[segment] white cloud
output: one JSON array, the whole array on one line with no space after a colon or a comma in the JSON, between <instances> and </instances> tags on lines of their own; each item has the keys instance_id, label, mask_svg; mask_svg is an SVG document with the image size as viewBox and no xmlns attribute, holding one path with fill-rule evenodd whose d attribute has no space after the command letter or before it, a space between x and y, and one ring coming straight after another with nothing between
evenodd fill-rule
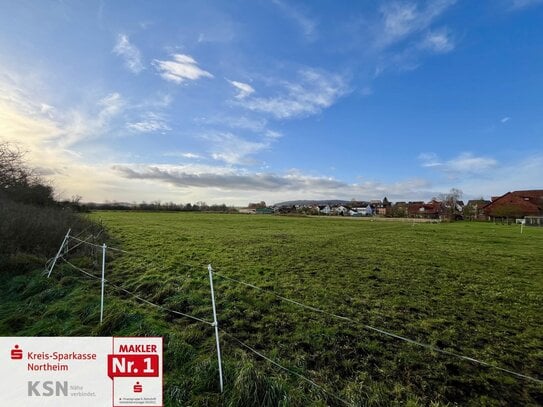
<instances>
[{"instance_id":1,"label":"white cloud","mask_svg":"<svg viewBox=\"0 0 543 407\"><path fill-rule=\"evenodd\" d=\"M541 4L543 4L543 0L511 0L511 5L509 6L513 9L523 9Z\"/></svg>"},{"instance_id":2,"label":"white cloud","mask_svg":"<svg viewBox=\"0 0 543 407\"><path fill-rule=\"evenodd\" d=\"M51 118L53 117L54 112L55 108L52 106L45 103L41 103L40 106L40 112L46 114Z\"/></svg>"},{"instance_id":3,"label":"white cloud","mask_svg":"<svg viewBox=\"0 0 543 407\"><path fill-rule=\"evenodd\" d=\"M117 92L114 92L107 95L98 101L98 105L102 107L102 109L99 113L99 116L105 118L113 116L119 113L125 105L125 103L121 95Z\"/></svg>"},{"instance_id":4,"label":"white cloud","mask_svg":"<svg viewBox=\"0 0 543 407\"><path fill-rule=\"evenodd\" d=\"M254 88L252 87L248 84L241 82L226 79L230 84L236 88L238 92L236 96L234 96L238 99L243 99L248 96L255 92Z\"/></svg>"},{"instance_id":5,"label":"white cloud","mask_svg":"<svg viewBox=\"0 0 543 407\"><path fill-rule=\"evenodd\" d=\"M189 153L182 153L181 156L185 158L192 159L198 159L202 158L202 156L198 154L187 152Z\"/></svg>"},{"instance_id":6,"label":"white cloud","mask_svg":"<svg viewBox=\"0 0 543 407\"><path fill-rule=\"evenodd\" d=\"M242 106L250 110L270 114L276 118L280 119L284 119L315 114L329 107L333 104L348 91L346 80L342 76L312 69L306 69L299 72L299 81L295 83L293 82L282 82L282 90L279 95L270 97L248 98L240 102Z\"/></svg>"},{"instance_id":7,"label":"white cloud","mask_svg":"<svg viewBox=\"0 0 543 407\"><path fill-rule=\"evenodd\" d=\"M152 120L143 121L132 123L127 123L127 128L142 133L155 132L159 131L164 132L172 129L164 123L157 121Z\"/></svg>"},{"instance_id":8,"label":"white cloud","mask_svg":"<svg viewBox=\"0 0 543 407\"><path fill-rule=\"evenodd\" d=\"M456 186L463 190L465 194L475 198L483 196L488 198L492 196L500 195L506 192L514 190L520 190L541 189L541 174L543 174L543 151L538 153L504 163L488 172L484 177L480 177L468 176L456 183Z\"/></svg>"},{"instance_id":9,"label":"white cloud","mask_svg":"<svg viewBox=\"0 0 543 407\"><path fill-rule=\"evenodd\" d=\"M388 46L403 40L413 34L424 30L430 26L440 15L456 2L453 0L436 0L426 3L425 7L421 8L417 3L411 2L393 2L384 4L380 10L382 17L381 25L378 30L377 44L382 47Z\"/></svg>"},{"instance_id":10,"label":"white cloud","mask_svg":"<svg viewBox=\"0 0 543 407\"><path fill-rule=\"evenodd\" d=\"M130 129L134 131L143 133L156 132L158 131L163 132L170 131L171 129L167 124L163 116L159 114L152 112L146 112L142 120L135 122L129 122L126 126Z\"/></svg>"},{"instance_id":11,"label":"white cloud","mask_svg":"<svg viewBox=\"0 0 543 407\"><path fill-rule=\"evenodd\" d=\"M500 123L505 123L509 121L511 118L509 117L503 117L500 121L502 122Z\"/></svg>"},{"instance_id":12,"label":"white cloud","mask_svg":"<svg viewBox=\"0 0 543 407\"><path fill-rule=\"evenodd\" d=\"M200 68L195 60L191 56L183 54L173 54L171 60L165 61L154 59L153 64L162 77L166 80L179 84L188 80L197 80L204 77L213 78L212 74Z\"/></svg>"},{"instance_id":13,"label":"white cloud","mask_svg":"<svg viewBox=\"0 0 543 407\"><path fill-rule=\"evenodd\" d=\"M283 134L279 132L272 130L268 130L265 132L265 136L271 139L278 139L284 136L283 135Z\"/></svg>"},{"instance_id":14,"label":"white cloud","mask_svg":"<svg viewBox=\"0 0 543 407\"><path fill-rule=\"evenodd\" d=\"M100 99L96 104L96 108L84 109L72 109L65 113L58 124L64 129L58 140L61 145L66 147L71 146L81 141L100 138L109 131L113 122L125 111L126 103L122 96L117 92L113 92Z\"/></svg>"},{"instance_id":15,"label":"white cloud","mask_svg":"<svg viewBox=\"0 0 543 407\"><path fill-rule=\"evenodd\" d=\"M123 103L120 95L113 93L93 104L99 111L91 116L80 112L64 112L59 106L55 107L53 119L49 114L51 110L46 102L38 103L33 101L39 99L32 88L25 90L21 87L15 88L0 79L0 138L4 141L16 143L27 153L25 158L29 166L33 167L55 187L55 192L65 197L69 197L76 194L81 195L87 200L96 199L104 199L103 193L112 197L126 191L126 180L116 175L108 166L98 163L108 155L102 150L97 156L89 160L89 155L73 150L67 147L82 137L94 137L100 126L107 126L108 115L114 115L119 112L118 107Z\"/></svg>"},{"instance_id":16,"label":"white cloud","mask_svg":"<svg viewBox=\"0 0 543 407\"><path fill-rule=\"evenodd\" d=\"M426 34L420 44L420 48L427 50L437 53L445 53L449 52L453 50L455 46L454 42L447 30L443 29L442 30L429 32Z\"/></svg>"},{"instance_id":17,"label":"white cloud","mask_svg":"<svg viewBox=\"0 0 543 407\"><path fill-rule=\"evenodd\" d=\"M489 157L478 156L465 152L449 160L443 161L435 154L431 153L424 153L418 156L422 162L422 166L428 168L433 168L451 175L460 175L468 173L474 174L477 173L483 173L492 169L497 166L498 162L494 159Z\"/></svg>"},{"instance_id":18,"label":"white cloud","mask_svg":"<svg viewBox=\"0 0 543 407\"><path fill-rule=\"evenodd\" d=\"M447 28L431 29L432 26L457 0L436 0L418 3L412 1L402 2L395 1L383 4L380 9L381 17L380 21L376 24L369 23L369 42L373 45L372 49L374 53L373 57L377 59L377 63L374 76L376 77L389 70L400 71L410 71L416 69L420 66L422 56L427 53L442 54L452 51L455 47L455 43L452 33Z\"/></svg>"},{"instance_id":19,"label":"white cloud","mask_svg":"<svg viewBox=\"0 0 543 407\"><path fill-rule=\"evenodd\" d=\"M237 165L241 164L246 165L251 165L257 163L251 156L269 148L270 146L270 140L258 141L253 141L245 139L231 133L224 132L203 136L207 141L211 141L213 146L211 150L211 157L215 160L221 161L233 165Z\"/></svg>"},{"instance_id":20,"label":"white cloud","mask_svg":"<svg viewBox=\"0 0 543 407\"><path fill-rule=\"evenodd\" d=\"M211 117L198 117L193 120L198 124L215 125L224 125L231 128L249 130L255 132L261 132L265 130L267 125L267 120L261 118L257 119L244 116L215 116Z\"/></svg>"},{"instance_id":21,"label":"white cloud","mask_svg":"<svg viewBox=\"0 0 543 407\"><path fill-rule=\"evenodd\" d=\"M308 41L314 41L317 37L317 30L316 32L317 23L315 20L310 18L299 9L291 5L279 0L273 0L274 4L279 7L286 17L291 19L298 25L304 36Z\"/></svg>"},{"instance_id":22,"label":"white cloud","mask_svg":"<svg viewBox=\"0 0 543 407\"><path fill-rule=\"evenodd\" d=\"M204 158L201 154L190 152L173 151L169 151L163 154L164 157L174 157L198 160Z\"/></svg>"},{"instance_id":23,"label":"white cloud","mask_svg":"<svg viewBox=\"0 0 543 407\"><path fill-rule=\"evenodd\" d=\"M415 3L399 3L395 2L390 4L385 5L380 9L383 17L383 37L381 40L386 44L393 42L409 34L413 31L420 28L420 16Z\"/></svg>"},{"instance_id":24,"label":"white cloud","mask_svg":"<svg viewBox=\"0 0 543 407\"><path fill-rule=\"evenodd\" d=\"M125 34L119 34L117 37L117 41L115 46L113 50L114 53L124 58L125 65L129 70L136 74L140 72L144 69L144 66L141 59L141 53L137 47L130 42L128 36Z\"/></svg>"},{"instance_id":25,"label":"white cloud","mask_svg":"<svg viewBox=\"0 0 543 407\"><path fill-rule=\"evenodd\" d=\"M266 172L251 172L237 168L188 164L182 165L144 165L120 164L113 167L120 175L129 179L139 180L158 181L186 190L197 189L206 190L213 189L222 191L224 197L230 193L239 198L244 196L248 198L258 196L270 201L281 201L291 199L298 199L302 196L310 196L314 199L328 199L332 197L342 199L349 199L355 196L361 199L381 198L386 195L390 198L403 198L420 197L421 192L431 196L433 192L425 191L430 185L427 181L418 179L407 180L391 184L387 184L374 181L366 181L358 183L347 183L332 177L309 175L297 170L291 170L281 174Z\"/></svg>"}]
</instances>

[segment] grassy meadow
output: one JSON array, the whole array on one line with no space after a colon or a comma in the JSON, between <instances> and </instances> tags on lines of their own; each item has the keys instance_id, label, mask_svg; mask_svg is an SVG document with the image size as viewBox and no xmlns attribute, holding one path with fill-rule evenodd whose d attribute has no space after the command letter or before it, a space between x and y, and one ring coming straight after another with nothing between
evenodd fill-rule
<instances>
[{"instance_id":1,"label":"grassy meadow","mask_svg":"<svg viewBox=\"0 0 543 407\"><path fill-rule=\"evenodd\" d=\"M497 370L441 354L365 329L362 324L374 326L409 338L531 376L543 377L543 228L526 228L488 223L417 224L340 218L170 213L95 212L91 217L102 222L109 235L108 245L125 249L133 254L110 251L107 263L107 279L159 305L208 320L212 319L207 264L216 269L215 284L218 317L221 328L282 365L313 380L328 391L356 406L543 405L543 386ZM39 271L16 270L1 276L0 335L159 335L165 337L165 398L167 406L340 406L345 404L308 383L247 351L224 333L221 338L225 370L226 392L220 395L213 328L144 304L108 286L104 323L99 326L99 281L86 278L65 264L57 267L48 281ZM221 274L256 285L284 296L361 322L356 324L304 309L261 291L221 278ZM98 254L87 250L73 251L70 261L98 275Z\"/></svg>"}]
</instances>

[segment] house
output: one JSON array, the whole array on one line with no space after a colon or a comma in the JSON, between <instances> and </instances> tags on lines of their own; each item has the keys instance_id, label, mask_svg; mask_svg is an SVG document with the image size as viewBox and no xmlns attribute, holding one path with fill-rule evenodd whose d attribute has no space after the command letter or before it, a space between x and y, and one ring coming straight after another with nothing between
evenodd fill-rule
<instances>
[{"instance_id":1,"label":"house","mask_svg":"<svg viewBox=\"0 0 543 407\"><path fill-rule=\"evenodd\" d=\"M365 206L359 207L354 208L354 209L359 215L360 216L372 216L374 213L374 211L370 204L369 203Z\"/></svg>"},{"instance_id":2,"label":"house","mask_svg":"<svg viewBox=\"0 0 543 407\"><path fill-rule=\"evenodd\" d=\"M318 208L318 212L325 215L330 215L332 211L331 207L328 205L320 205L316 208Z\"/></svg>"},{"instance_id":3,"label":"house","mask_svg":"<svg viewBox=\"0 0 543 407\"><path fill-rule=\"evenodd\" d=\"M495 218L505 219L514 218L523 218L527 216L543 216L543 190L526 190L524 191L517 191L509 192L499 197L493 197L492 202L483 207L482 210L488 219Z\"/></svg>"},{"instance_id":4,"label":"house","mask_svg":"<svg viewBox=\"0 0 543 407\"><path fill-rule=\"evenodd\" d=\"M444 208L443 203L435 200L433 200L425 204L424 202L410 202L408 205L408 213L409 217L431 219L440 219L444 212Z\"/></svg>"},{"instance_id":5,"label":"house","mask_svg":"<svg viewBox=\"0 0 543 407\"><path fill-rule=\"evenodd\" d=\"M351 208L348 207L343 205L337 205L333 210L334 214L343 216L347 214Z\"/></svg>"},{"instance_id":6,"label":"house","mask_svg":"<svg viewBox=\"0 0 543 407\"><path fill-rule=\"evenodd\" d=\"M418 217L421 208L423 207L424 203L423 201L411 201L407 203L406 211L407 209L407 216L410 217Z\"/></svg>"},{"instance_id":7,"label":"house","mask_svg":"<svg viewBox=\"0 0 543 407\"><path fill-rule=\"evenodd\" d=\"M282 205L278 206L275 206L274 211L275 213L282 214L296 213L296 209L295 205Z\"/></svg>"},{"instance_id":8,"label":"house","mask_svg":"<svg viewBox=\"0 0 543 407\"><path fill-rule=\"evenodd\" d=\"M270 207L265 207L263 208L256 208L256 214L272 214L274 213L274 209Z\"/></svg>"},{"instance_id":9,"label":"house","mask_svg":"<svg viewBox=\"0 0 543 407\"><path fill-rule=\"evenodd\" d=\"M381 203L376 206L375 209L375 214L381 216L390 216L392 212L392 205L385 196Z\"/></svg>"},{"instance_id":10,"label":"house","mask_svg":"<svg viewBox=\"0 0 543 407\"><path fill-rule=\"evenodd\" d=\"M256 213L256 209L252 208L239 208L238 211L238 213L243 214L254 214Z\"/></svg>"},{"instance_id":11,"label":"house","mask_svg":"<svg viewBox=\"0 0 543 407\"><path fill-rule=\"evenodd\" d=\"M406 202L402 201L398 201L391 206L390 211L391 216L396 217L407 217L408 215L408 205Z\"/></svg>"},{"instance_id":12,"label":"house","mask_svg":"<svg viewBox=\"0 0 543 407\"><path fill-rule=\"evenodd\" d=\"M469 200L465 206L464 205L463 211L464 219L469 220L485 220L486 218L482 208L492 202L487 200L481 199L475 200Z\"/></svg>"}]
</instances>

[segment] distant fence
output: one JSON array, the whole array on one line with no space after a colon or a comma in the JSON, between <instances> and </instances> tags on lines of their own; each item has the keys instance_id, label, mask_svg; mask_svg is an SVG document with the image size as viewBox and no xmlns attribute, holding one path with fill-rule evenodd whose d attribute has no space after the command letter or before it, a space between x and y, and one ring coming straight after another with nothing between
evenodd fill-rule
<instances>
[{"instance_id":1,"label":"distant fence","mask_svg":"<svg viewBox=\"0 0 543 407\"><path fill-rule=\"evenodd\" d=\"M538 226L543 227L543 216L526 216L524 219L526 227L527 226Z\"/></svg>"},{"instance_id":2,"label":"distant fence","mask_svg":"<svg viewBox=\"0 0 543 407\"><path fill-rule=\"evenodd\" d=\"M47 262L45 273L50 277L55 266L59 260L63 262L75 270L91 278L101 280L101 299L100 324L103 320L104 306L104 285L107 284L113 288L131 296L141 302L167 312L179 315L214 328L219 366L219 377L221 392L223 391L222 365L219 338L219 331L236 342L247 350L266 360L281 369L292 374L318 388L326 394L347 405L353 405L348 401L343 399L309 378L284 366L276 361L271 359L242 341L232 334L219 327L216 311L213 284L213 275L218 276L233 283L243 285L250 288L273 295L280 300L288 302L306 310L328 316L358 327L434 352L496 370L530 381L543 384L543 380L511 370L459 353L452 352L435 346L411 339L383 329L365 324L353 318L337 314L312 305L305 304L281 295L272 290L259 287L251 283L230 277L220 272L213 270L211 264L206 267L209 274L211 300L212 304L212 321L201 318L185 313L167 308L159 304L154 303L142 297L136 293L128 290L105 279L106 263L106 251L111 250L129 255L142 257L141 254L113 247L108 247L105 243L101 245L91 242L96 236L90 236L86 239L82 239L78 236L70 236L69 229L56 255ZM82 245L93 247L94 254L101 254L101 276L96 275L89 271L75 265L66 258L69 253ZM69 242L78 242L70 247Z\"/></svg>"}]
</instances>

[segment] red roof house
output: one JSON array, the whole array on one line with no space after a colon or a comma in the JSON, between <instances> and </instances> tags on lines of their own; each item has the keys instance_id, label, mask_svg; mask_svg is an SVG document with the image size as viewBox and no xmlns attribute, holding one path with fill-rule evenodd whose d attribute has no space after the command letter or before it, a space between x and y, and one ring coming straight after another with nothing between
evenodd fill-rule
<instances>
[{"instance_id":1,"label":"red roof house","mask_svg":"<svg viewBox=\"0 0 543 407\"><path fill-rule=\"evenodd\" d=\"M526 191L518 191L508 192L505 194L492 200L492 202L482 208L483 211L487 217L502 218L521 218L527 216L543 216L543 190L528 190Z\"/></svg>"}]
</instances>

